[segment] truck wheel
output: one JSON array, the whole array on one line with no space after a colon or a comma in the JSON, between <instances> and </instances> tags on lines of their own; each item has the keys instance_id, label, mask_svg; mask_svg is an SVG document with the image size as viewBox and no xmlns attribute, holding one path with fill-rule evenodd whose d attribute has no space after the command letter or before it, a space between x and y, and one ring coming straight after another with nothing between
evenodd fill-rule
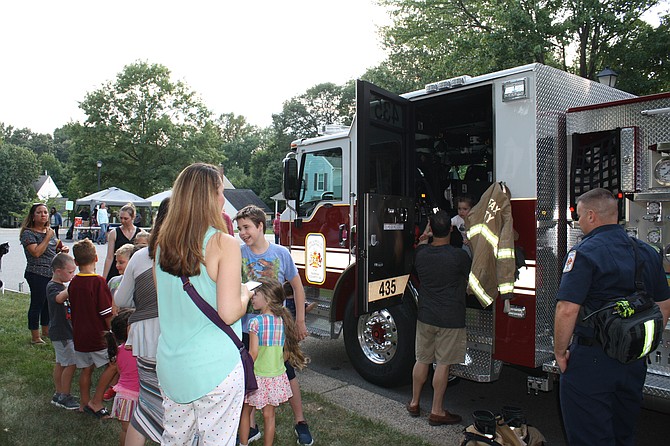
<instances>
[{"instance_id":1,"label":"truck wheel","mask_svg":"<svg viewBox=\"0 0 670 446\"><path fill-rule=\"evenodd\" d=\"M343 325L345 348L354 368L363 378L372 383L384 387L389 387L403 385L411 382L412 369L415 361L415 349L416 313L411 304L406 300L401 304L360 316L354 317L354 296L348 302Z\"/></svg>"}]
</instances>

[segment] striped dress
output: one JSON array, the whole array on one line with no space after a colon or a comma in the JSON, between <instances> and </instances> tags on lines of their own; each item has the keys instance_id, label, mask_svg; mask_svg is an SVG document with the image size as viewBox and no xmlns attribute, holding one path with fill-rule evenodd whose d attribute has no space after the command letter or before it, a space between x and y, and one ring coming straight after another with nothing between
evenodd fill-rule
<instances>
[{"instance_id":1,"label":"striped dress","mask_svg":"<svg viewBox=\"0 0 670 446\"><path fill-rule=\"evenodd\" d=\"M158 316L156 291L153 279L153 261L149 256L147 247L135 252L128 264L122 281L114 297L115 303L121 307L135 307L136 311L129 318L130 328L126 345L132 346L133 355L136 356L140 387L138 404L135 410L131 423L136 430L155 442L160 443L163 432L163 401L156 372L156 351L160 330Z\"/></svg>"}]
</instances>

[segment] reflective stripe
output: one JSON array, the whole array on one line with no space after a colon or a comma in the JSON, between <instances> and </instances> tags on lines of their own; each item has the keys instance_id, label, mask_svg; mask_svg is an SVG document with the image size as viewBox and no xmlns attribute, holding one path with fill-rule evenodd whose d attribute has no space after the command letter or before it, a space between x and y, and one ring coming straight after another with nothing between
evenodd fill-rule
<instances>
[{"instance_id":1,"label":"reflective stripe","mask_svg":"<svg viewBox=\"0 0 670 446\"><path fill-rule=\"evenodd\" d=\"M515 258L514 249L510 248L506 248L498 249L499 238L491 231L489 227L483 224L479 224L470 228L467 233L468 238L472 238L476 235L482 235L485 240L491 245L494 255L497 259L506 259Z\"/></svg>"},{"instance_id":2,"label":"reflective stripe","mask_svg":"<svg viewBox=\"0 0 670 446\"><path fill-rule=\"evenodd\" d=\"M645 336L643 350L639 358L643 357L650 353L651 348L654 335L654 327L655 325L653 320L649 320L644 322Z\"/></svg>"},{"instance_id":3,"label":"reflective stripe","mask_svg":"<svg viewBox=\"0 0 670 446\"><path fill-rule=\"evenodd\" d=\"M513 292L514 290L514 284L512 283L502 283L504 284L499 284L498 289L501 294L508 294Z\"/></svg>"},{"instance_id":4,"label":"reflective stripe","mask_svg":"<svg viewBox=\"0 0 670 446\"><path fill-rule=\"evenodd\" d=\"M484 307L488 307L492 303L494 299L487 294L474 274L471 272L469 275L468 281L470 288L474 293L477 298Z\"/></svg>"},{"instance_id":5,"label":"reflective stripe","mask_svg":"<svg viewBox=\"0 0 670 446\"><path fill-rule=\"evenodd\" d=\"M499 249L497 253L497 258L500 259L504 259L515 258L515 256L514 249L508 248L502 248L504 249Z\"/></svg>"},{"instance_id":6,"label":"reflective stripe","mask_svg":"<svg viewBox=\"0 0 670 446\"><path fill-rule=\"evenodd\" d=\"M483 224L477 224L470 228L467 233L468 238L473 238L476 234L481 234L489 243L492 246L496 249L499 242L499 239L497 235L491 231L489 227Z\"/></svg>"}]
</instances>

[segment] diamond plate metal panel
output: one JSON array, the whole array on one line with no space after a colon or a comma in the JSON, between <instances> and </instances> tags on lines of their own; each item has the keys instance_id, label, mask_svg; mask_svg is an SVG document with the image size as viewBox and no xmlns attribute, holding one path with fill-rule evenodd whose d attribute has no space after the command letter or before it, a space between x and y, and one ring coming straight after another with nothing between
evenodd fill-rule
<instances>
[{"instance_id":1,"label":"diamond plate metal panel","mask_svg":"<svg viewBox=\"0 0 670 446\"><path fill-rule=\"evenodd\" d=\"M553 317L562 264L568 246L567 233L567 180L568 164L567 155L566 112L569 108L633 97L631 95L550 67L538 65L536 71L537 188L537 200L538 218L537 241L536 338L535 366L538 367L551 358L553 349L551 333L553 329Z\"/></svg>"},{"instance_id":2,"label":"diamond plate metal panel","mask_svg":"<svg viewBox=\"0 0 670 446\"><path fill-rule=\"evenodd\" d=\"M490 382L498 379L502 366L502 362L493 359L493 331L494 319L493 312L489 310L480 310L467 307L466 312L467 347L465 364L452 366L451 370L454 374L463 378L479 382Z\"/></svg>"},{"instance_id":3,"label":"diamond plate metal panel","mask_svg":"<svg viewBox=\"0 0 670 446\"><path fill-rule=\"evenodd\" d=\"M645 382L643 390L644 394L660 397L664 399L670 399L670 378L664 376L654 375L648 373Z\"/></svg>"},{"instance_id":4,"label":"diamond plate metal panel","mask_svg":"<svg viewBox=\"0 0 670 446\"><path fill-rule=\"evenodd\" d=\"M620 132L621 175L621 188L624 193L632 193L639 190L635 182L636 177L635 173L637 165L636 155L637 137L635 127L630 127L628 128L622 128Z\"/></svg>"},{"instance_id":5,"label":"diamond plate metal panel","mask_svg":"<svg viewBox=\"0 0 670 446\"><path fill-rule=\"evenodd\" d=\"M491 382L498 379L503 365L502 361L492 359L490 352L475 349L468 346L466 350L466 357L465 364L451 365L450 372L457 376L477 382Z\"/></svg>"}]
</instances>

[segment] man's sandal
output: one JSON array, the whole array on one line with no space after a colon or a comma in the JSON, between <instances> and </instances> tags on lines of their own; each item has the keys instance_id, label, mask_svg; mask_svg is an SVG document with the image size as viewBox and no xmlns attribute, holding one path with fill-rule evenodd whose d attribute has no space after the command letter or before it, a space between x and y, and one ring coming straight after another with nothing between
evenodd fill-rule
<instances>
[{"instance_id":1,"label":"man's sandal","mask_svg":"<svg viewBox=\"0 0 670 446\"><path fill-rule=\"evenodd\" d=\"M104 407L97 411L95 411L89 406L87 404L84 408L84 412L95 416L96 418L101 419L107 419L111 418L110 414L106 407Z\"/></svg>"}]
</instances>

